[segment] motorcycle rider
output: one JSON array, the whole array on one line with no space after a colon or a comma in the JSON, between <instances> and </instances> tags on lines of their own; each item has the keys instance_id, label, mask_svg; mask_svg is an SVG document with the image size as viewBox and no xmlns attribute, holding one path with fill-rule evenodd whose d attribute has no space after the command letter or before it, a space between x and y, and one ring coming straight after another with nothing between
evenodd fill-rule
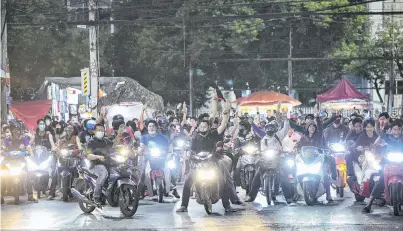
<instances>
[{"instance_id":1,"label":"motorcycle rider","mask_svg":"<svg viewBox=\"0 0 403 231\"><path fill-rule=\"evenodd\" d=\"M7 151L12 151L22 149L20 150L25 150L30 153L32 152L29 141L25 136L21 136L21 131L18 126L18 124L11 123L9 126L6 126L2 128L2 132L4 133L5 137L4 141L2 143L2 150ZM32 201L33 202L38 203L38 199L37 201L33 196L32 184L31 180L27 179L26 183L26 187L28 196L28 201ZM1 204L4 204L4 199L5 198L1 197Z\"/></svg>"},{"instance_id":2,"label":"motorcycle rider","mask_svg":"<svg viewBox=\"0 0 403 231\"><path fill-rule=\"evenodd\" d=\"M110 153L108 153L113 144L110 140L105 138L105 130L104 126L100 124L96 124L94 130L94 138L88 144L87 153L87 157L92 163L91 172L97 176L96 182L94 190L94 201L97 205L102 203L100 199L102 191L102 187L107 179L108 177L108 171L106 167L106 156Z\"/></svg>"},{"instance_id":3,"label":"motorcycle rider","mask_svg":"<svg viewBox=\"0 0 403 231\"><path fill-rule=\"evenodd\" d=\"M382 135L388 132L388 131L390 127L390 117L388 113L386 112L384 112L379 115L376 125L376 130L377 134Z\"/></svg>"},{"instance_id":4,"label":"motorcycle rider","mask_svg":"<svg viewBox=\"0 0 403 231\"><path fill-rule=\"evenodd\" d=\"M282 145L281 140L283 140L287 133L290 128L290 124L288 119L286 115L283 115L284 122L283 127L280 131L276 130L277 126L272 122L267 125L265 129L266 135L262 139L260 144L260 148L261 152L271 149L272 150L276 150L281 152L283 149ZM259 160L257 163L257 170L253 180L250 192L245 201L246 202L253 202L257 196L261 183L261 171L264 167L262 165L262 161ZM277 175L275 178L275 191L272 199L275 200L279 190L280 180ZM278 109L281 105L279 104Z\"/></svg>"},{"instance_id":5,"label":"motorcycle rider","mask_svg":"<svg viewBox=\"0 0 403 231\"><path fill-rule=\"evenodd\" d=\"M348 128L343 125L341 119L343 118L339 115L333 123L332 126L329 127L324 130L324 138L326 143L337 143L344 140L344 139L348 133Z\"/></svg>"},{"instance_id":6,"label":"motorcycle rider","mask_svg":"<svg viewBox=\"0 0 403 231\"><path fill-rule=\"evenodd\" d=\"M356 141L359 136L362 132L363 131L362 120L360 117L357 117L351 120L351 127L352 127L348 133L345 140L347 141L351 140Z\"/></svg>"},{"instance_id":7,"label":"motorcycle rider","mask_svg":"<svg viewBox=\"0 0 403 231\"><path fill-rule=\"evenodd\" d=\"M96 121L91 119L91 120L84 121L84 124L85 130L82 131L79 135L80 143L78 144L80 150L83 150L83 148L82 144L88 144L94 137L94 132L96 125Z\"/></svg>"},{"instance_id":8,"label":"motorcycle rider","mask_svg":"<svg viewBox=\"0 0 403 231\"><path fill-rule=\"evenodd\" d=\"M148 172L146 172L146 167L150 158L150 148L156 147L161 150L161 154L167 157L169 148L169 142L166 136L160 133L157 133L158 125L157 121L153 120L150 120L147 125L148 134L142 136L140 142L139 154L144 156L144 160L142 162L142 171L141 169L142 174L141 179L142 187L147 186L148 195L153 196L153 188L151 184L151 180ZM162 168L164 172L166 191L167 194L170 190L171 183L171 178L169 169L164 165ZM175 188L172 193L175 197L179 196ZM144 190L140 190L141 193Z\"/></svg>"},{"instance_id":9,"label":"motorcycle rider","mask_svg":"<svg viewBox=\"0 0 403 231\"><path fill-rule=\"evenodd\" d=\"M197 134L192 141L191 147L193 154L198 153L202 151L207 151L215 154L215 149L218 137L223 134L228 123L229 117L230 104L226 103L224 106L223 115L223 119L221 125L216 129L211 129L210 121L206 120L202 120L199 125ZM186 180L185 180L182 197L182 202L181 207L176 210L178 212L187 212L191 192L191 188L195 179L195 171L190 170ZM220 190L220 195L222 198L222 202L226 212L231 212L235 211L231 208L229 201L228 193L230 188L232 193L234 193L232 188L233 184L231 179L230 181L231 175L228 180L228 176L222 176L220 179L223 183ZM221 172L225 173L226 163L224 162L228 161L229 157L224 155L222 160L218 160L218 164ZM203 114L201 118L205 118L209 116L204 114ZM226 169L228 175L228 169Z\"/></svg>"},{"instance_id":10,"label":"motorcycle rider","mask_svg":"<svg viewBox=\"0 0 403 231\"><path fill-rule=\"evenodd\" d=\"M402 120L395 120L391 125L391 134L383 134L382 136L378 137L375 143L376 146L381 145L381 142L387 144L385 153L392 152L403 152L403 147ZM364 207L363 212L367 213L371 213L371 207L375 199L381 197L381 195L384 191L385 187L383 170L384 161L382 157L381 165L380 176L379 180L374 187L371 193L370 199L366 207Z\"/></svg>"}]
</instances>

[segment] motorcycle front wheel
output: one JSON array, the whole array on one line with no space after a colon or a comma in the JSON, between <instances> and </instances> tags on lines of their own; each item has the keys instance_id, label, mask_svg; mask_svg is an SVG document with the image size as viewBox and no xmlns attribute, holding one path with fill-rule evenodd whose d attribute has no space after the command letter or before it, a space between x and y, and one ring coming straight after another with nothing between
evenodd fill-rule
<instances>
[{"instance_id":1,"label":"motorcycle front wheel","mask_svg":"<svg viewBox=\"0 0 403 231\"><path fill-rule=\"evenodd\" d=\"M122 188L119 198L119 206L122 213L125 217L131 217L136 213L139 203L139 194L136 187L133 185L123 185Z\"/></svg>"},{"instance_id":2,"label":"motorcycle front wheel","mask_svg":"<svg viewBox=\"0 0 403 231\"><path fill-rule=\"evenodd\" d=\"M160 183L158 186L158 190L157 188L158 194L158 201L159 203L163 203L163 198L165 193L164 190L165 192L163 185L163 183Z\"/></svg>"},{"instance_id":3,"label":"motorcycle front wheel","mask_svg":"<svg viewBox=\"0 0 403 231\"><path fill-rule=\"evenodd\" d=\"M210 198L204 205L205 210L208 215L211 215L212 213L212 202Z\"/></svg>"},{"instance_id":4,"label":"motorcycle front wheel","mask_svg":"<svg viewBox=\"0 0 403 231\"><path fill-rule=\"evenodd\" d=\"M264 189L265 191L267 204L268 206L271 205L272 195L272 190L271 190L273 186L272 185L272 177L273 176L269 175L265 177L264 182Z\"/></svg>"},{"instance_id":5,"label":"motorcycle front wheel","mask_svg":"<svg viewBox=\"0 0 403 231\"><path fill-rule=\"evenodd\" d=\"M305 201L308 206L313 206L316 202L316 190L317 192L316 183L318 182L310 181L306 181L304 182L303 183L303 187L304 197Z\"/></svg>"},{"instance_id":6,"label":"motorcycle front wheel","mask_svg":"<svg viewBox=\"0 0 403 231\"><path fill-rule=\"evenodd\" d=\"M63 195L62 198L64 202L67 202L68 200L70 184L70 180L69 176L67 177L62 178L62 191Z\"/></svg>"},{"instance_id":7,"label":"motorcycle front wheel","mask_svg":"<svg viewBox=\"0 0 403 231\"><path fill-rule=\"evenodd\" d=\"M94 211L96 207L89 204L85 203L84 202L80 200L79 202L79 206L80 208L83 212L88 214L93 212Z\"/></svg>"}]
</instances>

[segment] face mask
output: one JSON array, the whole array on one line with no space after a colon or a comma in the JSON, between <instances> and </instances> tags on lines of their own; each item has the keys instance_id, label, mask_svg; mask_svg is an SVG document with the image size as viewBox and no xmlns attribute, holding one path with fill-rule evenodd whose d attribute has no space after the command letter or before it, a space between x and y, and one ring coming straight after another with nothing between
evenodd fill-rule
<instances>
[{"instance_id":1,"label":"face mask","mask_svg":"<svg viewBox=\"0 0 403 231\"><path fill-rule=\"evenodd\" d=\"M97 132L96 131L95 136L97 139L102 139L104 136L104 132Z\"/></svg>"},{"instance_id":2,"label":"face mask","mask_svg":"<svg viewBox=\"0 0 403 231\"><path fill-rule=\"evenodd\" d=\"M44 131L46 126L44 125L39 125L39 127L38 127L40 131Z\"/></svg>"},{"instance_id":3,"label":"face mask","mask_svg":"<svg viewBox=\"0 0 403 231\"><path fill-rule=\"evenodd\" d=\"M51 122L50 120L46 120L45 122L47 127L48 126L52 123Z\"/></svg>"},{"instance_id":4,"label":"face mask","mask_svg":"<svg viewBox=\"0 0 403 231\"><path fill-rule=\"evenodd\" d=\"M275 132L273 131L268 131L267 130L266 135L270 136L270 137L274 135Z\"/></svg>"},{"instance_id":5,"label":"face mask","mask_svg":"<svg viewBox=\"0 0 403 231\"><path fill-rule=\"evenodd\" d=\"M56 132L57 134L61 134L61 128L56 128Z\"/></svg>"},{"instance_id":6,"label":"face mask","mask_svg":"<svg viewBox=\"0 0 403 231\"><path fill-rule=\"evenodd\" d=\"M148 133L151 135L155 135L156 133L156 131L149 131Z\"/></svg>"}]
</instances>

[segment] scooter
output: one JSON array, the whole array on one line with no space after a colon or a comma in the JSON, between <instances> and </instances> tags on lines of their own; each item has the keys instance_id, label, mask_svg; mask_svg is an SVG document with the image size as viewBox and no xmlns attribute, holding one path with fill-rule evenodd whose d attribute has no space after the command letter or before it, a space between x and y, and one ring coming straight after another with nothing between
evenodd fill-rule
<instances>
[{"instance_id":1,"label":"scooter","mask_svg":"<svg viewBox=\"0 0 403 231\"><path fill-rule=\"evenodd\" d=\"M220 173L215 164L212 160L213 155L208 152L202 152L191 156L192 167L196 172L196 179L194 184L196 195L196 200L198 204L204 205L205 210L208 215L212 214L212 205L218 202L220 198L220 188L219 173Z\"/></svg>"},{"instance_id":2,"label":"scooter","mask_svg":"<svg viewBox=\"0 0 403 231\"><path fill-rule=\"evenodd\" d=\"M240 150L242 154L238 160L238 164L240 165L240 179L242 189L246 190L246 194L248 194L251 188L252 182L254 177L256 173L256 162L259 156L259 150L256 146L252 145L248 145L246 146L245 146Z\"/></svg>"},{"instance_id":3,"label":"scooter","mask_svg":"<svg viewBox=\"0 0 403 231\"><path fill-rule=\"evenodd\" d=\"M344 144L340 143L330 143L328 146L336 162L337 178L337 185L332 185L336 190L337 195L339 195L342 199L344 196L344 189L347 185L347 170L345 158L346 154L346 149Z\"/></svg>"},{"instance_id":4,"label":"scooter","mask_svg":"<svg viewBox=\"0 0 403 231\"><path fill-rule=\"evenodd\" d=\"M170 164L169 168L172 169L171 175L174 179L174 181L179 182L181 182L184 171L185 167L186 169L185 163L185 159L186 151L189 150L189 143L184 140L177 140L173 145L173 151L170 156L172 161L174 162L175 166L172 164Z\"/></svg>"},{"instance_id":5,"label":"scooter","mask_svg":"<svg viewBox=\"0 0 403 231\"><path fill-rule=\"evenodd\" d=\"M354 171L356 176L354 180L352 176L348 180L350 189L354 194L357 202L364 202L365 198L369 198L373 188L380 177L379 170L381 170L380 159L372 151L366 150L364 154L360 155L357 162L353 162Z\"/></svg>"},{"instance_id":6,"label":"scooter","mask_svg":"<svg viewBox=\"0 0 403 231\"><path fill-rule=\"evenodd\" d=\"M18 151L13 151L9 152L5 152L0 158L0 173L1 179L3 183L2 189L7 188L14 198L14 202L16 205L19 204L19 200L20 192L23 187L23 180L26 173L26 162L24 158L28 156L28 152ZM5 190L2 190L2 194L3 194Z\"/></svg>"},{"instance_id":7,"label":"scooter","mask_svg":"<svg viewBox=\"0 0 403 231\"><path fill-rule=\"evenodd\" d=\"M324 182L324 177L329 177L325 175L323 169L325 155L321 150L316 147L306 146L307 147L302 147L299 153L296 157L295 164L296 162L296 172L299 184L298 187L299 194L303 196L305 201L308 206L312 206L316 203L318 198L325 194Z\"/></svg>"},{"instance_id":8,"label":"scooter","mask_svg":"<svg viewBox=\"0 0 403 231\"><path fill-rule=\"evenodd\" d=\"M403 152L389 152L386 156L387 161L384 168L385 193L384 192L386 202L393 206L393 212L395 216L399 216L402 209L403 201Z\"/></svg>"},{"instance_id":9,"label":"scooter","mask_svg":"<svg viewBox=\"0 0 403 231\"><path fill-rule=\"evenodd\" d=\"M276 178L279 173L277 169L279 165L280 157L280 151L276 150L270 150L270 149L261 153L262 167L260 168L261 174L261 180L262 184L261 185L263 186L260 191L261 194L266 197L267 204L271 206L272 198L277 195L275 195L275 186Z\"/></svg>"},{"instance_id":10,"label":"scooter","mask_svg":"<svg viewBox=\"0 0 403 231\"><path fill-rule=\"evenodd\" d=\"M74 151L74 145L69 145L66 149L62 149L59 151L59 155L57 163L58 172L61 179L60 178L61 185L61 189L63 194L62 198L64 202L67 202L71 191L73 181L77 176L78 178L78 173L76 168L79 162L78 154L79 153Z\"/></svg>"},{"instance_id":11,"label":"scooter","mask_svg":"<svg viewBox=\"0 0 403 231\"><path fill-rule=\"evenodd\" d=\"M149 162L151 170L149 174L150 174L150 178L152 182L152 189L146 189L152 194L156 194L158 197L158 201L159 203L163 203L163 197L169 192L170 186L171 185L166 185L165 181L165 177L164 168L166 164L167 161L165 157L163 157L160 149L156 147L152 148L150 148L150 158Z\"/></svg>"},{"instance_id":12,"label":"scooter","mask_svg":"<svg viewBox=\"0 0 403 231\"><path fill-rule=\"evenodd\" d=\"M33 187L37 193L37 198L40 199L42 191L45 194L48 189L49 189L50 177L53 171L51 166L53 162L53 157L46 147L42 146L36 146L33 150L33 155L29 156L27 160L28 167L28 171L33 174L33 181Z\"/></svg>"},{"instance_id":13,"label":"scooter","mask_svg":"<svg viewBox=\"0 0 403 231\"><path fill-rule=\"evenodd\" d=\"M111 198L114 198L114 194L118 194L118 204L122 213L126 217L131 217L136 213L139 202L139 197L137 184L132 181L132 172L130 163L128 163L129 159L126 152L122 151L121 153L114 153L106 157L109 159L108 163L111 163L109 176L102 189L101 198L102 204L109 198L108 193L112 194ZM85 213L92 213L97 208L102 208L101 204L96 204L93 197L97 176L92 173L88 168L79 165L77 168L79 173L84 179L85 183L83 189L78 189L72 188L71 191L74 196L79 200L80 209ZM111 184L116 190L107 191ZM83 194L82 194L78 191L83 191Z\"/></svg>"},{"instance_id":14,"label":"scooter","mask_svg":"<svg viewBox=\"0 0 403 231\"><path fill-rule=\"evenodd\" d=\"M280 161L280 166L279 170L280 178L280 183L283 193L284 197L289 205L292 202L297 202L299 198L299 196L297 190L297 180L295 176L295 154L291 152L288 152L283 154Z\"/></svg>"}]
</instances>

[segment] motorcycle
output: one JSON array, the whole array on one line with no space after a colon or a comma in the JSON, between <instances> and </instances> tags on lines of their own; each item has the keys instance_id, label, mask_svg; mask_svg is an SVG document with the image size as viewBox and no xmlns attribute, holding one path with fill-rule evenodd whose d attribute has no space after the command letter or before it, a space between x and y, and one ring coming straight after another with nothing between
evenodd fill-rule
<instances>
[{"instance_id":1,"label":"motorcycle","mask_svg":"<svg viewBox=\"0 0 403 231\"><path fill-rule=\"evenodd\" d=\"M292 202L297 202L299 198L297 191L296 184L297 186L297 180L295 177L295 154L293 153L288 152L283 154L281 159L280 162L280 172L279 170L280 176L280 183L283 193L284 197L289 205Z\"/></svg>"},{"instance_id":2,"label":"motorcycle","mask_svg":"<svg viewBox=\"0 0 403 231\"><path fill-rule=\"evenodd\" d=\"M344 189L347 185L347 168L345 159L346 153L346 149L344 144L338 143L331 143L328 145L332 154L335 159L336 163L337 179L337 185L332 186L336 189L337 196L338 194L341 198L344 197Z\"/></svg>"},{"instance_id":3,"label":"motorcycle","mask_svg":"<svg viewBox=\"0 0 403 231\"><path fill-rule=\"evenodd\" d=\"M60 179L61 184L61 188L63 196L62 197L63 201L67 203L69 195L71 192L72 184L74 179L76 178L78 174L76 170L76 168L79 163L79 159L77 155L79 153L75 153L74 149L74 145L70 145L66 148L68 149L63 149L59 151L59 155L57 163L58 173L60 174L61 180Z\"/></svg>"},{"instance_id":4,"label":"motorcycle","mask_svg":"<svg viewBox=\"0 0 403 231\"><path fill-rule=\"evenodd\" d=\"M16 205L19 204L19 200L20 192L23 187L24 174L26 174L26 163L24 159L28 156L28 152L18 151L13 151L9 152L5 152L4 155L0 156L0 173L1 179L3 183L2 189L7 188L12 194L14 198L14 202ZM4 191L6 190L1 190Z\"/></svg>"},{"instance_id":5,"label":"motorcycle","mask_svg":"<svg viewBox=\"0 0 403 231\"><path fill-rule=\"evenodd\" d=\"M150 149L150 158L149 162L151 170L149 174L150 174L152 189L148 189L149 192L157 195L158 197L158 202L161 203L163 202L163 197L168 193L170 185L166 185L165 180L165 175L164 170L162 166L166 166L166 159L162 154L160 149L155 147ZM171 167L174 167L171 161Z\"/></svg>"},{"instance_id":6,"label":"motorcycle","mask_svg":"<svg viewBox=\"0 0 403 231\"><path fill-rule=\"evenodd\" d=\"M253 145L246 145L248 146L244 146L240 151L243 152L238 161L240 166L240 179L242 189L246 190L246 194L248 194L251 188L252 182L254 177L256 173L256 162L259 155L259 149Z\"/></svg>"},{"instance_id":7,"label":"motorcycle","mask_svg":"<svg viewBox=\"0 0 403 231\"><path fill-rule=\"evenodd\" d=\"M381 167L379 163L381 161L375 156L373 152L366 150L363 155L359 155L358 162L353 162L354 171L356 176L354 181L351 177L348 179L349 183L350 189L354 194L357 202L364 202L365 198L369 198L373 188L378 180L380 176L379 171Z\"/></svg>"},{"instance_id":8,"label":"motorcycle","mask_svg":"<svg viewBox=\"0 0 403 231\"><path fill-rule=\"evenodd\" d=\"M399 152L389 152L386 156L386 162L384 170L385 194L384 192L386 202L393 206L393 212L395 216L399 216L399 213L402 209L403 201L403 153Z\"/></svg>"},{"instance_id":9,"label":"motorcycle","mask_svg":"<svg viewBox=\"0 0 403 231\"><path fill-rule=\"evenodd\" d=\"M177 182L181 182L183 173L183 169L185 168L185 161L184 154L185 156L187 150L189 150L189 142L187 142L183 140L178 140L174 143L173 147L173 151L171 155L172 159L171 160L175 163L175 167L173 167L173 164L169 164L171 165L170 169L174 170L171 173Z\"/></svg>"},{"instance_id":10,"label":"motorcycle","mask_svg":"<svg viewBox=\"0 0 403 231\"><path fill-rule=\"evenodd\" d=\"M118 204L122 213L125 217L131 217L136 213L139 202L139 196L137 190L137 185L133 181L130 163L128 163L129 159L126 151L122 151L119 153L114 153L106 157L109 159L108 163L111 163L109 176L102 188L101 199L103 205L107 198L115 198L116 193L118 195ZM79 165L77 168L79 173L83 178L85 182L83 189L78 189L72 188L71 191L74 196L79 200L79 208L85 213L92 213L97 208L102 208L102 205L95 203L93 197L97 176L88 169ZM115 188L115 190L108 190L108 188ZM78 191L83 190L83 195ZM111 193L111 197L107 195Z\"/></svg>"},{"instance_id":11,"label":"motorcycle","mask_svg":"<svg viewBox=\"0 0 403 231\"><path fill-rule=\"evenodd\" d=\"M325 154L321 150L316 147L310 146L305 146L307 147L302 147L299 153L296 157L295 161L296 165L296 174L299 182L298 189L300 195L303 195L305 201L308 206L312 206L316 203L318 198L325 194L325 190L323 182L324 177L329 177L323 173L323 169Z\"/></svg>"},{"instance_id":12,"label":"motorcycle","mask_svg":"<svg viewBox=\"0 0 403 231\"><path fill-rule=\"evenodd\" d=\"M276 179L278 172L278 170L277 170L280 158L280 151L276 150L265 150L261 155L261 160L262 162L260 170L262 174L261 173L261 178L262 186L263 186L260 191L262 195L266 197L267 204L271 206L272 198L277 195L275 195L275 185Z\"/></svg>"},{"instance_id":13,"label":"motorcycle","mask_svg":"<svg viewBox=\"0 0 403 231\"><path fill-rule=\"evenodd\" d=\"M42 146L36 146L33 150L33 155L29 156L27 160L28 167L28 171L33 174L33 179L29 179L33 181L33 187L37 193L37 197L39 200L41 196L41 192L45 194L49 187L50 177L53 171L51 166L53 162L53 157L46 147Z\"/></svg>"},{"instance_id":14,"label":"motorcycle","mask_svg":"<svg viewBox=\"0 0 403 231\"><path fill-rule=\"evenodd\" d=\"M198 204L204 205L205 210L209 215L212 214L212 205L218 202L220 198L220 194L219 171L216 166L212 159L213 155L208 152L202 152L191 156L192 169L195 169L196 173L196 179L194 184L196 195L196 200Z\"/></svg>"}]
</instances>

